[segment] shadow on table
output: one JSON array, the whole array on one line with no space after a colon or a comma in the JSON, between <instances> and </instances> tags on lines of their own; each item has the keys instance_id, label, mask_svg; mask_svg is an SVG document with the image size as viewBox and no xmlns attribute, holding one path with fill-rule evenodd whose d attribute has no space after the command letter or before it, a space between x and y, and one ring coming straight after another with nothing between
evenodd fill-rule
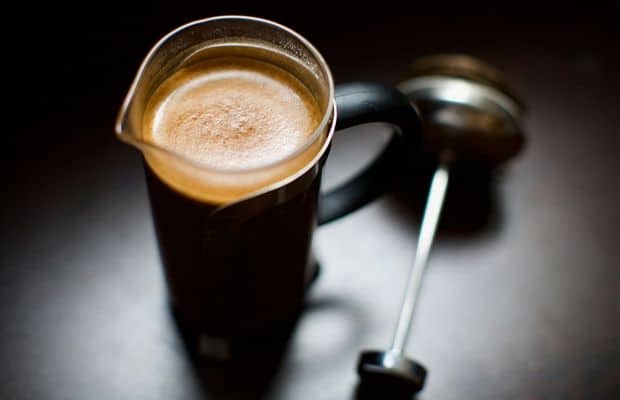
<instances>
[{"instance_id":1,"label":"shadow on table","mask_svg":"<svg viewBox=\"0 0 620 400\"><path fill-rule=\"evenodd\" d=\"M176 326L180 334L188 356L191 361L194 372L202 387L207 399L212 400L260 399L265 397L280 367L282 359L287 349L290 338L297 324L297 319L288 323L269 333L238 344L235 352L234 361L216 361L204 359L197 355L196 348L197 336L182 325L175 316Z\"/></svg>"},{"instance_id":2,"label":"shadow on table","mask_svg":"<svg viewBox=\"0 0 620 400\"><path fill-rule=\"evenodd\" d=\"M346 340L356 343L362 340L363 333L368 329L365 310L355 307L356 302L350 302L347 298L324 296L318 298L312 298L307 301L296 319L262 336L241 344L234 362L220 362L208 361L197 356L195 351L196 335L184 328L172 311L175 325L183 341L185 351L192 363L192 367L195 376L200 383L206 399L213 400L259 399L268 398L278 380L278 375L289 347L290 339L294 335L301 317L315 313L332 312L345 313L350 323L351 336ZM318 357L324 362L326 357ZM334 350L328 347L330 353ZM328 338L325 342L330 343Z\"/></svg>"},{"instance_id":3,"label":"shadow on table","mask_svg":"<svg viewBox=\"0 0 620 400\"><path fill-rule=\"evenodd\" d=\"M199 356L197 351L198 335L180 320L174 310L170 309L174 324L181 338L187 354L192 363L194 372L209 400L263 399L267 395L280 368L291 338L303 313L339 305L330 299L323 299L323 301L306 303L294 320L284 323L277 328L262 335L237 343L235 352L232 358L235 361L216 361L208 360ZM320 275L321 267L318 263L308 288L312 287Z\"/></svg>"},{"instance_id":4,"label":"shadow on table","mask_svg":"<svg viewBox=\"0 0 620 400\"><path fill-rule=\"evenodd\" d=\"M450 171L450 175L446 197L441 217L437 235L439 239L444 238L467 239L496 232L501 226L502 218L498 202L497 183L498 172L482 166L461 163L453 165ZM424 210L432 177L437 165L433 158L426 156L421 156L403 166L393 194L390 198L390 204L394 212L405 216L419 225Z\"/></svg>"}]
</instances>

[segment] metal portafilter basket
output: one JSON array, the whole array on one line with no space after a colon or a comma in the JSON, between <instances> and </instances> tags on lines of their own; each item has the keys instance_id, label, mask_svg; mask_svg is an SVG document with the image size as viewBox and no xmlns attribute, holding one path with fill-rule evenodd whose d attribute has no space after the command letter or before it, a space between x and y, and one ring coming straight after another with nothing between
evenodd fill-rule
<instances>
[{"instance_id":1,"label":"metal portafilter basket","mask_svg":"<svg viewBox=\"0 0 620 400\"><path fill-rule=\"evenodd\" d=\"M357 369L363 385L382 392L383 398L391 398L387 391L411 397L423 388L427 372L424 367L406 356L404 352L421 286L445 197L452 167L459 163L473 163L491 169L510 159L523 148L524 138L520 125L523 108L522 103L505 82L499 71L484 62L466 55L434 55L417 60L412 66L406 79L399 83L398 87L420 111L424 122L425 145L437 158L437 167L432 179L419 233L414 261L410 270L399 317L390 348L384 351L365 351L360 356Z\"/></svg>"}]
</instances>

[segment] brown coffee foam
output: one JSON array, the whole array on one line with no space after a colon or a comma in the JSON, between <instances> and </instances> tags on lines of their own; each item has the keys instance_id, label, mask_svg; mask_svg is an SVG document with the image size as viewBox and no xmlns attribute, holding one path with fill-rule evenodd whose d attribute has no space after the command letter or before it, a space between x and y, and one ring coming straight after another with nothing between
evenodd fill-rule
<instances>
[{"instance_id":1,"label":"brown coffee foam","mask_svg":"<svg viewBox=\"0 0 620 400\"><path fill-rule=\"evenodd\" d=\"M237 57L221 57L192 65L178 71L160 85L153 95L145 113L143 128L143 140L197 163L191 166L180 164L174 157L146 153L146 160L157 175L176 189L201 200L220 203L230 201L282 179L304 166L299 164L308 161L320 150L312 145L298 160L292 160L284 165L277 165L278 161L285 159L301 149L307 143L320 122L320 110L314 98L305 86L289 73L271 64L253 59ZM262 168L273 164L273 168ZM245 170L249 173L234 172Z\"/></svg>"}]
</instances>

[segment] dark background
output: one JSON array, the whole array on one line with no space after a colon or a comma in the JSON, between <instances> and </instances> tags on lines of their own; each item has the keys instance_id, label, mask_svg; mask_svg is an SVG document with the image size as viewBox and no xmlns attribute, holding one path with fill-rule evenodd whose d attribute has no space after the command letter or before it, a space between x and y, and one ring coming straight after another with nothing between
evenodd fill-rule
<instances>
[{"instance_id":1,"label":"dark background","mask_svg":"<svg viewBox=\"0 0 620 400\"><path fill-rule=\"evenodd\" d=\"M353 370L359 348L387 346L415 239L428 169L403 171L397 191L361 211L318 231L315 248L325 270L281 360L228 371L192 366L168 314L138 154L113 138L113 121L140 61L156 40L180 24L196 19L226 13L248 14L277 20L306 36L325 55L337 83L361 79L395 83L414 57L441 52L463 52L478 56L501 68L524 98L528 111L524 126L529 140L525 152L508 168L487 182L456 180L433 256L409 351L432 371L422 399L620 399L620 282L618 241L620 88L619 32L620 8L618 2L568 4L535 2L431 4L292 3L188 2L178 1L140 6L105 2L72 6L21 4L6 17L3 53L5 72L5 145L2 160L6 183L1 200L0 307L0 399L71 399L352 398L356 382ZM325 177L327 185L337 184L371 156L382 143L366 129L337 139Z\"/></svg>"}]
</instances>

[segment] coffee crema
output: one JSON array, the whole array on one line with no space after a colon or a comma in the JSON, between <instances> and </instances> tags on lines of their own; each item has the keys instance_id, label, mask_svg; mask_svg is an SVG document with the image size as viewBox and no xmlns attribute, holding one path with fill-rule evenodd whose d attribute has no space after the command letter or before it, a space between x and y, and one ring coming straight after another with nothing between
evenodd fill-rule
<instances>
[{"instance_id":1,"label":"coffee crema","mask_svg":"<svg viewBox=\"0 0 620 400\"><path fill-rule=\"evenodd\" d=\"M178 163L146 154L146 161L156 174L170 185L192 197L216 203L226 202L290 175L310 160L316 153L316 149L284 170L280 169L248 181L226 182L224 178L215 176L218 172L242 172L275 164L297 152L306 145L321 121L321 113L317 102L305 85L290 73L270 63L250 58L228 56L201 61L176 71L159 86L148 103L143 122L143 139L212 170L213 179L208 180L208 174L193 179L182 172Z\"/></svg>"}]
</instances>

